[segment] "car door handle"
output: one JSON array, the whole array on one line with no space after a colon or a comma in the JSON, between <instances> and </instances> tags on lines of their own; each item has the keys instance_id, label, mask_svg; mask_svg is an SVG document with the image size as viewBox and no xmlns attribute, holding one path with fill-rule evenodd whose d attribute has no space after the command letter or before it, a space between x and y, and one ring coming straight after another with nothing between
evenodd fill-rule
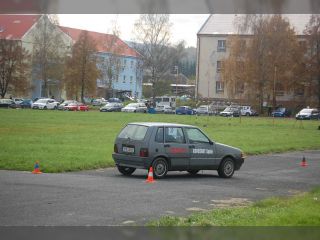
<instances>
[{"instance_id":1,"label":"car door handle","mask_svg":"<svg viewBox=\"0 0 320 240\"><path fill-rule=\"evenodd\" d=\"M170 144L165 144L164 147L170 147Z\"/></svg>"},{"instance_id":2,"label":"car door handle","mask_svg":"<svg viewBox=\"0 0 320 240\"><path fill-rule=\"evenodd\" d=\"M193 145L189 145L190 150L191 149L195 148L195 146Z\"/></svg>"}]
</instances>

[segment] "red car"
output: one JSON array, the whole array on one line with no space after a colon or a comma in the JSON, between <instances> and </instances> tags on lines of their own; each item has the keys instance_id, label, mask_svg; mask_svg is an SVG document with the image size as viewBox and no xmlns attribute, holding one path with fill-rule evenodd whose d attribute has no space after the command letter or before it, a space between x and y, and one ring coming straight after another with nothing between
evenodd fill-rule
<instances>
[{"instance_id":1,"label":"red car","mask_svg":"<svg viewBox=\"0 0 320 240\"><path fill-rule=\"evenodd\" d=\"M66 106L65 105L65 110L72 111L88 111L89 109L90 108L86 105L82 103L72 103L70 104Z\"/></svg>"}]
</instances>

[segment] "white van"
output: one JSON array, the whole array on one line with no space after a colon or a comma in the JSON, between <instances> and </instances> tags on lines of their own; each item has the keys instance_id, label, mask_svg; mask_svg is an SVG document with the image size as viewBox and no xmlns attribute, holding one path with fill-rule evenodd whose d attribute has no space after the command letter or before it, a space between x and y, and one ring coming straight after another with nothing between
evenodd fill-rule
<instances>
[{"instance_id":1,"label":"white van","mask_svg":"<svg viewBox=\"0 0 320 240\"><path fill-rule=\"evenodd\" d=\"M156 104L156 108L158 106L169 106L173 108L177 107L176 106L176 97L174 96L163 96L159 97L156 97L155 100Z\"/></svg>"}]
</instances>

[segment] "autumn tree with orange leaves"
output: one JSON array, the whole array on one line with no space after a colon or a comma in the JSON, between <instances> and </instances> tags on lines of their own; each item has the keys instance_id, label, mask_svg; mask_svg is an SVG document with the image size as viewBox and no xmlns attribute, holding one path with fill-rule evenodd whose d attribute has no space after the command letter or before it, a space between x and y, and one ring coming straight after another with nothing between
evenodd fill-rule
<instances>
[{"instance_id":1,"label":"autumn tree with orange leaves","mask_svg":"<svg viewBox=\"0 0 320 240\"><path fill-rule=\"evenodd\" d=\"M84 97L90 95L94 95L96 90L96 80L102 75L97 67L97 59L95 54L97 51L95 42L93 38L89 36L87 31L82 31L77 41L74 45L72 51L72 56L68 58L66 62L65 73L65 84L67 95L68 97L73 99L80 100L84 103Z\"/></svg>"}]
</instances>

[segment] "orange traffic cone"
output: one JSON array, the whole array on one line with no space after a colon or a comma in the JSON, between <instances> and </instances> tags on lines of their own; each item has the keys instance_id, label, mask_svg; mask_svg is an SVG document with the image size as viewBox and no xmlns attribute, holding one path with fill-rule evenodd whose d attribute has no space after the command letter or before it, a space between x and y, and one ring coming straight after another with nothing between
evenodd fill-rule
<instances>
[{"instance_id":1,"label":"orange traffic cone","mask_svg":"<svg viewBox=\"0 0 320 240\"><path fill-rule=\"evenodd\" d=\"M303 158L300 164L300 166L304 167L308 166L307 162L306 161L305 156L303 156Z\"/></svg>"},{"instance_id":2,"label":"orange traffic cone","mask_svg":"<svg viewBox=\"0 0 320 240\"><path fill-rule=\"evenodd\" d=\"M43 172L40 171L39 162L40 161L36 161L34 166L34 170L31 172L34 174L40 174Z\"/></svg>"},{"instance_id":3,"label":"orange traffic cone","mask_svg":"<svg viewBox=\"0 0 320 240\"><path fill-rule=\"evenodd\" d=\"M148 173L148 176L146 182L149 183L154 183L155 181L153 177L153 169L151 166Z\"/></svg>"}]
</instances>

